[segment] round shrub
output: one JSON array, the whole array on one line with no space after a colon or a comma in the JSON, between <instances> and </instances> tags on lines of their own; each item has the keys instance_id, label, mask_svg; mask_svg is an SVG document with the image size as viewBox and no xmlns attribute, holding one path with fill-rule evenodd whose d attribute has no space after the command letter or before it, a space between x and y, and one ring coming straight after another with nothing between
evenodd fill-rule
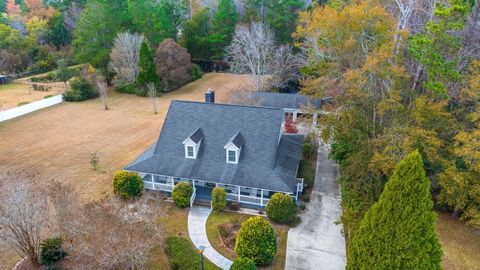
<instances>
[{"instance_id":1,"label":"round shrub","mask_svg":"<svg viewBox=\"0 0 480 270\"><path fill-rule=\"evenodd\" d=\"M114 193L124 199L128 199L135 198L140 196L143 190L143 182L141 178L138 174L130 172L125 171L121 171L116 173L113 180L113 185Z\"/></svg>"},{"instance_id":2,"label":"round shrub","mask_svg":"<svg viewBox=\"0 0 480 270\"><path fill-rule=\"evenodd\" d=\"M235 259L230 269L231 270L256 270L256 268L255 263L251 260L247 258L238 258L236 259Z\"/></svg>"},{"instance_id":3,"label":"round shrub","mask_svg":"<svg viewBox=\"0 0 480 270\"><path fill-rule=\"evenodd\" d=\"M259 216L252 217L242 223L241 227L238 233L234 249L237 255L242 258L247 258L253 261L257 265L269 265L273 260L277 251L277 246L275 233L272 227L268 221Z\"/></svg>"},{"instance_id":4,"label":"round shrub","mask_svg":"<svg viewBox=\"0 0 480 270\"><path fill-rule=\"evenodd\" d=\"M63 94L65 102L66 101L82 101L98 97L98 91L85 79L81 77L73 79L70 83L70 88L72 88L68 90Z\"/></svg>"},{"instance_id":5,"label":"round shrub","mask_svg":"<svg viewBox=\"0 0 480 270\"><path fill-rule=\"evenodd\" d=\"M212 207L214 211L218 211L224 209L226 206L227 205L227 201L226 196L227 198L227 193L224 188L219 187L215 187L212 192L211 195L212 198L211 199Z\"/></svg>"},{"instance_id":6,"label":"round shrub","mask_svg":"<svg viewBox=\"0 0 480 270\"><path fill-rule=\"evenodd\" d=\"M272 220L279 223L286 224L290 223L294 220L295 216L295 204L293 200L289 195L282 193L275 193L268 202L266 208L266 212L268 217Z\"/></svg>"},{"instance_id":7,"label":"round shrub","mask_svg":"<svg viewBox=\"0 0 480 270\"><path fill-rule=\"evenodd\" d=\"M187 182L181 182L176 184L172 192L172 198L176 206L183 208L188 207L190 204L190 199L192 195L193 191L193 189L191 185Z\"/></svg>"},{"instance_id":8,"label":"round shrub","mask_svg":"<svg viewBox=\"0 0 480 270\"><path fill-rule=\"evenodd\" d=\"M52 238L48 238L44 240L40 243L40 253L39 255L40 259L40 263L45 266L50 266L54 265L63 259L67 254L64 250L62 246L63 242L62 238L58 237L54 237Z\"/></svg>"}]
</instances>

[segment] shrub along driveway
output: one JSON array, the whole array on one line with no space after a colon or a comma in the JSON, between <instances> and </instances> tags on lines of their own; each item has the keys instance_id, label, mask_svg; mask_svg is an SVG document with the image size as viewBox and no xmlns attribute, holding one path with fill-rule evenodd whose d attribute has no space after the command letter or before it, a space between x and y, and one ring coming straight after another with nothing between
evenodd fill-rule
<instances>
[{"instance_id":1,"label":"shrub along driveway","mask_svg":"<svg viewBox=\"0 0 480 270\"><path fill-rule=\"evenodd\" d=\"M290 229L288 234L286 264L285 269L291 270L326 269L336 270L345 268L346 261L345 240L341 232L341 226L335 223L340 219L341 211L339 186L337 181L338 175L338 169L336 164L328 159L328 149L320 145L318 153L316 175L310 202L307 207L307 211L301 215L302 222L297 227Z\"/></svg>"}]
</instances>

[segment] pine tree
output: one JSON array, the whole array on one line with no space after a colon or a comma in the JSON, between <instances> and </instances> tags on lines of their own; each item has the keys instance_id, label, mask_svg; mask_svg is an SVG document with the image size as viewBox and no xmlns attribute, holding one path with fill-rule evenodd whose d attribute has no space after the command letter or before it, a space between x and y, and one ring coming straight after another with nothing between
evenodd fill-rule
<instances>
[{"instance_id":1,"label":"pine tree","mask_svg":"<svg viewBox=\"0 0 480 270\"><path fill-rule=\"evenodd\" d=\"M156 67L154 61L153 55L149 48L148 44L144 41L141 46L140 50L139 69L139 73L137 77L137 84L141 87L145 87L149 83L154 83L158 88L160 85L160 80L156 72Z\"/></svg>"},{"instance_id":2,"label":"pine tree","mask_svg":"<svg viewBox=\"0 0 480 270\"><path fill-rule=\"evenodd\" d=\"M367 212L361 223L360 227L349 246L347 269L430 269L441 269L442 250L436 235L434 227L436 216L432 209L433 205L429 188L430 184L423 168L422 159L419 153L415 151L409 155L397 165L380 198Z\"/></svg>"},{"instance_id":3,"label":"pine tree","mask_svg":"<svg viewBox=\"0 0 480 270\"><path fill-rule=\"evenodd\" d=\"M214 58L219 59L223 58L224 51L227 46L231 43L233 35L235 31L235 27L238 19L237 9L233 0L220 0L217 11L214 16L212 22L212 28L211 33L209 38L210 42L213 47Z\"/></svg>"}]
</instances>

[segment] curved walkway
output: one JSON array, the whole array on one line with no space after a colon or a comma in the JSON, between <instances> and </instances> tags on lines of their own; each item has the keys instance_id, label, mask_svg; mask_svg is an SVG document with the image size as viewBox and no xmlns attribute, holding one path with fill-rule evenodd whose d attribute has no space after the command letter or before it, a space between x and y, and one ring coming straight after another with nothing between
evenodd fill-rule
<instances>
[{"instance_id":1,"label":"curved walkway","mask_svg":"<svg viewBox=\"0 0 480 270\"><path fill-rule=\"evenodd\" d=\"M208 240L206 229L206 224L208 217L211 212L211 208L195 205L193 205L189 212L188 217L188 230L190 238L196 248L203 246L205 247L204 256L213 263L222 269L226 270L230 269L233 262L226 258L215 250L210 244Z\"/></svg>"},{"instance_id":2,"label":"curved walkway","mask_svg":"<svg viewBox=\"0 0 480 270\"><path fill-rule=\"evenodd\" d=\"M341 214L340 197L340 190L338 182L338 169L336 164L332 161L328 159L328 148L320 146L318 153L316 175L310 203L307 204L307 211L301 214L301 218L302 222L296 227L289 230L287 244L286 265L285 269L292 270L307 270L312 269L335 270L345 269L346 259L345 240L341 232L342 226L336 223L340 218Z\"/></svg>"}]
</instances>

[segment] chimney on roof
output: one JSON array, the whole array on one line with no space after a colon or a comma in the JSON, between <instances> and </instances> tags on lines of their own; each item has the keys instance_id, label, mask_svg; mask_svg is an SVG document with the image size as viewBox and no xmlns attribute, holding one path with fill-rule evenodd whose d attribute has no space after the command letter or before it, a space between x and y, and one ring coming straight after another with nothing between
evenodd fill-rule
<instances>
[{"instance_id":1,"label":"chimney on roof","mask_svg":"<svg viewBox=\"0 0 480 270\"><path fill-rule=\"evenodd\" d=\"M208 103L215 103L215 91L213 91L210 87L207 92L205 94L205 102Z\"/></svg>"}]
</instances>

